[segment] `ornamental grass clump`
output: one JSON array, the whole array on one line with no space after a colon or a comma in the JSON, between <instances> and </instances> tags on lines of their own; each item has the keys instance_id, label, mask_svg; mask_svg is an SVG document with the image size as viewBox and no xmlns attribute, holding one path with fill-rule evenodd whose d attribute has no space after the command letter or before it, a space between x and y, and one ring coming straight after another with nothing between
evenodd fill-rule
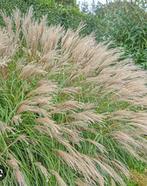
<instances>
[{"instance_id":1,"label":"ornamental grass clump","mask_svg":"<svg viewBox=\"0 0 147 186\"><path fill-rule=\"evenodd\" d=\"M55 186L53 185L66 186L72 185L83 186L126 185L129 178L129 170L128 157L133 158L137 161L146 161L147 156L147 142L146 138L147 124L147 89L146 85L147 79L147 73L133 64L131 60L120 60L120 54L118 49L108 49L108 46L101 43L97 44L93 36L89 36L83 37L79 36L80 28L75 31L69 29L66 31L60 26L47 26L46 16L39 21L34 20L33 15L32 8L30 8L27 14L23 15L16 9L10 18L3 14L5 25L6 26L0 29L0 118L0 163L7 167L7 176L1 183L6 186L13 186L17 185L22 186Z\"/></svg>"}]
</instances>

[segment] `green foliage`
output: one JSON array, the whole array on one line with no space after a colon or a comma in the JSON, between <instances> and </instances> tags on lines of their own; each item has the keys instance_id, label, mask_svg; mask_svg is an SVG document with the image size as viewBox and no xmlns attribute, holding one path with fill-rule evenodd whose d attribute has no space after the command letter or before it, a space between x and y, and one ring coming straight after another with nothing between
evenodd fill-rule
<instances>
[{"instance_id":1,"label":"green foliage","mask_svg":"<svg viewBox=\"0 0 147 186\"><path fill-rule=\"evenodd\" d=\"M87 15L85 15L79 11L79 8L75 6L76 7L70 6L66 6L61 3L62 4L55 3L55 1L49 0L25 0L27 1L21 0L3 0L1 1L0 2L0 9L6 12L9 14L11 13L13 9L18 8L23 12L26 12L30 6L34 6L33 7L35 14L35 18L37 19L47 14L48 16L48 23L51 24L58 24L62 25L66 28L73 27L71 28L76 28L79 26L80 22L84 22ZM0 22L2 25L2 19L0 16Z\"/></svg>"},{"instance_id":2,"label":"green foliage","mask_svg":"<svg viewBox=\"0 0 147 186\"><path fill-rule=\"evenodd\" d=\"M147 65L147 15L145 11L134 4L125 2L114 2L116 3L111 3L103 7L96 12L96 14L95 19L99 20L100 24L98 24L97 30L98 30L101 23L103 31L102 33L104 33L102 38L100 39L108 39L114 41L115 45L118 46L122 47L125 49L125 53L133 58L135 62L140 64L144 66L146 69ZM97 37L99 37L99 34L97 34Z\"/></svg>"},{"instance_id":3,"label":"green foliage","mask_svg":"<svg viewBox=\"0 0 147 186\"><path fill-rule=\"evenodd\" d=\"M55 0L55 2L67 5L70 5L75 6L76 4L76 0Z\"/></svg>"}]
</instances>

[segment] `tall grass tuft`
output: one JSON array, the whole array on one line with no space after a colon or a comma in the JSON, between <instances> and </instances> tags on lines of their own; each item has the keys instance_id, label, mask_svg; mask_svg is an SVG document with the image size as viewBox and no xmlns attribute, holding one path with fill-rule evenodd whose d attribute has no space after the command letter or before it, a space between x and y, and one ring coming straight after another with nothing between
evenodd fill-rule
<instances>
[{"instance_id":1,"label":"tall grass tuft","mask_svg":"<svg viewBox=\"0 0 147 186\"><path fill-rule=\"evenodd\" d=\"M120 60L120 52L116 49L110 49L102 43L96 44L95 38L92 35L84 37L79 36L79 32L82 28L82 25L75 31L68 29L66 32L62 26L47 26L46 15L38 22L33 19L33 12L31 7L26 15L22 15L19 10L15 10L11 17L3 16L5 27L0 29L0 128L0 163L8 168L7 176L1 184L5 186L25 185L32 186L52 186L56 185L63 186L69 185L88 186L98 185L102 186L107 185L127 185L127 179L129 179L129 158L139 161L146 161L147 149L146 130L147 132L147 116L146 112L147 102L146 72L135 66L131 60Z\"/></svg>"}]
</instances>

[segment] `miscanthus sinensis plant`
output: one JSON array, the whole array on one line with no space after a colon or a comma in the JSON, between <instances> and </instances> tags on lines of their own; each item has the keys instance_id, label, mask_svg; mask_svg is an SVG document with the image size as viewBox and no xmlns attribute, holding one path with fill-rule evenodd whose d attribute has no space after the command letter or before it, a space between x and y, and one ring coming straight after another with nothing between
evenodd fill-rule
<instances>
[{"instance_id":1,"label":"miscanthus sinensis plant","mask_svg":"<svg viewBox=\"0 0 147 186\"><path fill-rule=\"evenodd\" d=\"M31 7L27 14L23 15L16 9L10 18L3 14L5 25L6 26L0 29L0 140L0 163L7 167L7 176L1 184L7 186L53 186L57 185L62 186L82 186L127 185L127 180L129 176L128 158L133 156L135 160L146 161L147 156L147 141L145 136L147 129L147 115L146 111L147 103L147 73L134 65L131 60L120 60L120 55L118 49L109 49L105 44L97 44L93 36L89 36L83 37L79 36L80 28L75 31L68 29L66 32L61 26L47 26L46 17L37 22L33 18Z\"/></svg>"}]
</instances>

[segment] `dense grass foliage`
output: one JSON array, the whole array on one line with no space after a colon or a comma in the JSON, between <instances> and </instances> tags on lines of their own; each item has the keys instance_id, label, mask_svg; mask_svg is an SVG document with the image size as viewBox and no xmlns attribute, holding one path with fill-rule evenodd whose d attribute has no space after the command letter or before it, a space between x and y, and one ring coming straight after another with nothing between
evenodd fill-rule
<instances>
[{"instance_id":1,"label":"dense grass foliage","mask_svg":"<svg viewBox=\"0 0 147 186\"><path fill-rule=\"evenodd\" d=\"M119 46L124 48L125 49L125 53L133 58L135 62L140 64L144 66L146 69L147 63L147 13L136 5L131 3L123 2L118 2L114 3L111 3L107 5L100 9L98 9L96 15L97 19L99 19L103 26L104 39L108 39L114 41L115 45L115 46Z\"/></svg>"},{"instance_id":2,"label":"dense grass foliage","mask_svg":"<svg viewBox=\"0 0 147 186\"><path fill-rule=\"evenodd\" d=\"M11 18L3 14L3 18L5 27L0 29L0 120L0 163L6 166L8 170L7 176L2 183L3 186L30 186L34 185L53 186L85 186L124 185L128 185L129 175L132 169L136 169L143 164L147 157L147 141L146 136L147 124L146 126L147 116L146 112L147 104L147 99L146 72L135 66L133 62L129 60L120 60L120 55L117 49L108 49L108 45L98 44L92 36L81 37L79 34L81 28L75 31L70 29L66 30L59 26L47 26L47 18L43 16L40 21L34 21L32 13L32 8L24 17L17 9L15 10Z\"/></svg>"},{"instance_id":3,"label":"dense grass foliage","mask_svg":"<svg viewBox=\"0 0 147 186\"><path fill-rule=\"evenodd\" d=\"M55 91L51 96L52 98L51 103L56 106L60 106L61 102L71 101L61 107L61 113L53 114L53 121L57 124L64 124L70 111L66 110L63 106L74 107L74 111L79 112L83 108L80 104L86 103L95 105L91 112L108 116L99 125L93 124L88 132L80 126L80 138L95 140L73 145L77 152L88 155L100 153L100 148L104 146L107 151L104 155L106 162L103 162L106 167L102 167L98 165L98 171L104 180L108 186L115 181L118 182L118 175L110 174L112 170L109 166L113 167L115 171L118 171L118 166L114 166L113 160L121 163L122 172L128 168L131 174L131 178L135 183L131 182L127 183L128 178L123 175L119 175L128 186L143 185L146 181L146 175L144 175L145 168L145 164L133 157L130 153L136 155L131 148L129 153L125 150L121 148L119 143L111 137L111 133L117 125L122 129L119 120L112 121L108 115L121 110L134 111L130 114L136 115L131 119L127 113L118 113L125 117L121 120L120 116L121 123L125 124L123 128L126 132L131 129L126 125L127 119L133 121L146 130L146 116L146 112L143 105L147 103L145 99L139 101L135 100L140 106L132 106L132 102L128 103L129 100L123 100L120 95L119 100L113 95L107 95L108 91L96 94L92 92L93 86L86 85L81 82L84 76L80 76L80 81L75 81L70 89L70 83L66 82L71 72L67 72L72 66L63 72L54 72L54 67L50 75L45 76L46 70L39 65L40 71L37 70L36 62L40 61L40 53L34 55L28 47L27 34L21 31L20 33L21 38L19 42L15 34L7 40L7 33L4 40L0 40L1 44L5 46L1 51L1 74L0 107L1 133L5 135L0 139L1 157L0 162L6 166L9 171L7 179L2 184L13 186L22 181L27 182L27 185L55 185L60 184L64 185L62 178L67 185L75 185L76 180L79 185L83 183L78 180L79 174L77 170L73 170L62 162L56 154L53 149L69 150L56 139L48 140L48 137L38 133L32 127L36 124L36 120L40 115L40 104L37 114L32 113L34 110L17 115L17 109L27 98L27 93L37 87L37 82L43 78L55 81L61 95ZM78 34L86 35L94 32L97 41L112 41L111 46L120 47L125 51L125 56L132 57L135 62L146 68L147 64L147 13L136 5L131 3L121 2L112 3L98 7L95 14L88 13L86 14L80 12L74 1L66 1L58 3L57 1L51 0L0 0L0 9L10 16L13 8L18 7L24 14L31 5L34 9L34 18L38 21L43 15L47 15L47 24L52 25L60 25L67 29L72 27L75 31L82 21L85 25L74 37L79 37ZM142 81L146 84L145 79L147 74L139 70L135 75L128 72L128 67L122 69L126 71L119 74L121 76L125 75L132 80L137 77L142 78L141 85L139 80L129 89L129 84L126 90L129 95L130 91L135 91L132 96L136 96L143 92ZM59 60L61 46L60 40L58 43L58 49L53 56L47 55L44 60L49 59L53 63ZM20 78L20 74L24 69L27 73L30 67L29 73L34 75L28 76L29 80ZM86 45L92 46L86 38L78 49L82 53L81 48L85 49ZM104 79L110 76L110 82L114 74L104 69ZM10 20L4 20L0 15L0 24L4 26L8 25ZM62 131L66 137L71 136L68 132L74 128ZM87 53L79 58L74 57L74 60L80 60L87 57ZM108 55L104 50L104 62L113 52ZM139 112L140 116L135 114L139 110L143 111L144 115ZM63 62L65 59L69 62L69 58L64 54ZM55 30L61 32L61 36L64 29L59 30L55 26ZM74 39L70 34L75 32L70 31L68 37ZM32 166L33 175L30 174L30 166ZM132 139L126 138L139 147ZM97 131L97 135L93 133L93 127ZM12 174L13 166L17 171ZM48 182L43 182L43 174L46 181L51 180ZM48 98L41 98L45 103ZM8 124L5 129L1 124ZM141 135L146 138L146 131ZM16 26L13 25L13 31L16 30ZM92 50L88 55L93 56ZM98 62L96 59L91 66ZM60 91L64 86L65 92ZM80 94L77 88L81 87ZM6 45L11 45L8 50ZM12 29L10 26L7 32L8 32ZM90 123L94 121L90 117ZM34 141L37 142L37 146L34 145ZM103 49L101 50L96 51L102 53ZM28 62L32 65L27 67ZM36 73L40 74L38 79ZM115 88L112 92L116 94ZM81 121L77 124L83 125ZM35 181L36 177L38 180L37 184ZM16 124L10 127L11 123ZM98 59L103 57L98 55ZM116 60L118 64L121 60ZM135 125L131 123L131 127ZM71 47L68 52L73 48ZM122 144L126 147L126 144Z\"/></svg>"}]
</instances>

